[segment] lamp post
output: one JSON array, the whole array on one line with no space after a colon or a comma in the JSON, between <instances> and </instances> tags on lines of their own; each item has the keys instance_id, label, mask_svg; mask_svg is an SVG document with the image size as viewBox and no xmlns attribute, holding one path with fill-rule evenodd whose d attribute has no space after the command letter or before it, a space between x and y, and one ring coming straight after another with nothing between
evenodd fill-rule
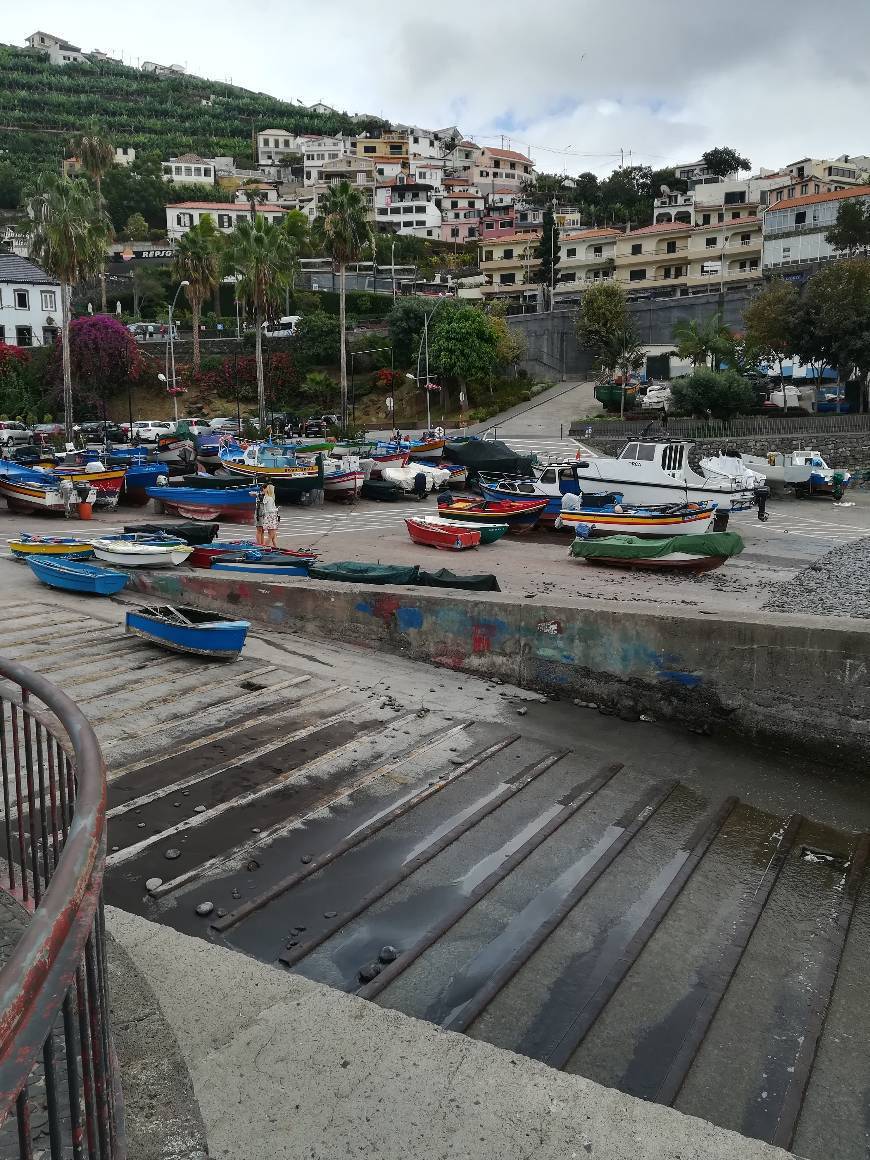
<instances>
[{"instance_id":1,"label":"lamp post","mask_svg":"<svg viewBox=\"0 0 870 1160\"><path fill-rule=\"evenodd\" d=\"M169 324L168 339L170 356L171 376L171 382L173 395L174 417L176 424L178 419L177 409L176 378L176 370L174 348L173 313L177 300L179 294L182 288L189 286L189 280L182 280L176 291L169 309Z\"/></svg>"},{"instance_id":2,"label":"lamp post","mask_svg":"<svg viewBox=\"0 0 870 1160\"><path fill-rule=\"evenodd\" d=\"M431 428L430 396L429 387L429 364L428 331L429 320L433 317L439 308L447 299L442 297L432 311L424 314L424 330L418 350L416 377L417 384L419 389L421 356L425 347L425 368L426 390L427 420L427 430Z\"/></svg>"}]
</instances>

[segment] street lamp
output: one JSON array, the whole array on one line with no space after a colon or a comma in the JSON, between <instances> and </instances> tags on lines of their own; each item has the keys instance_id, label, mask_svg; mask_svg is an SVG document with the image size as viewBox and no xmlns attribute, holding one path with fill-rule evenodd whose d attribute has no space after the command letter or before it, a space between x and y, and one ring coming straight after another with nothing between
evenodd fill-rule
<instances>
[{"instance_id":1,"label":"street lamp","mask_svg":"<svg viewBox=\"0 0 870 1160\"><path fill-rule=\"evenodd\" d=\"M427 405L427 430L431 428L430 398L429 383L429 361L428 338L428 327L430 318L434 316L438 309L447 299L442 297L432 311L424 314L424 330L418 350L416 377L417 385L419 389L421 356L425 346L426 401Z\"/></svg>"},{"instance_id":2,"label":"street lamp","mask_svg":"<svg viewBox=\"0 0 870 1160\"><path fill-rule=\"evenodd\" d=\"M177 409L176 376L176 371L174 349L173 312L181 289L190 285L189 280L182 280L179 285L176 291L169 309L169 331L168 338L170 355L172 391L173 395L174 417L177 424L178 418Z\"/></svg>"}]
</instances>

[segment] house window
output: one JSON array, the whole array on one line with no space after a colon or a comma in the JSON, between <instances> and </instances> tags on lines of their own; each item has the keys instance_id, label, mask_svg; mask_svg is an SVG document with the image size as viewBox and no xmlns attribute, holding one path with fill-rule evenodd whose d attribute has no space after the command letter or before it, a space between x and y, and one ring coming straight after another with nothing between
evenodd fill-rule
<instances>
[{"instance_id":1,"label":"house window","mask_svg":"<svg viewBox=\"0 0 870 1160\"><path fill-rule=\"evenodd\" d=\"M747 260L743 260L739 262L739 270L744 272L747 268Z\"/></svg>"},{"instance_id":2,"label":"house window","mask_svg":"<svg viewBox=\"0 0 870 1160\"><path fill-rule=\"evenodd\" d=\"M492 231L495 227L495 223L491 221L485 222L485 230Z\"/></svg>"},{"instance_id":3,"label":"house window","mask_svg":"<svg viewBox=\"0 0 870 1160\"><path fill-rule=\"evenodd\" d=\"M817 182L814 185L814 193L817 194L820 192L820 186Z\"/></svg>"},{"instance_id":4,"label":"house window","mask_svg":"<svg viewBox=\"0 0 870 1160\"><path fill-rule=\"evenodd\" d=\"M6 339L5 336L5 326L0 324L0 343L5 343Z\"/></svg>"},{"instance_id":5,"label":"house window","mask_svg":"<svg viewBox=\"0 0 870 1160\"><path fill-rule=\"evenodd\" d=\"M495 159L492 164L492 168L495 169L499 169L500 167L500 161L499 159Z\"/></svg>"},{"instance_id":6,"label":"house window","mask_svg":"<svg viewBox=\"0 0 870 1160\"><path fill-rule=\"evenodd\" d=\"M740 218L740 211L732 211L731 216L731 220L739 220Z\"/></svg>"},{"instance_id":7,"label":"house window","mask_svg":"<svg viewBox=\"0 0 870 1160\"><path fill-rule=\"evenodd\" d=\"M484 250L484 261L493 261L493 250Z\"/></svg>"},{"instance_id":8,"label":"house window","mask_svg":"<svg viewBox=\"0 0 870 1160\"><path fill-rule=\"evenodd\" d=\"M808 192L808 183L807 185L806 183L801 185L801 195L806 195Z\"/></svg>"},{"instance_id":9,"label":"house window","mask_svg":"<svg viewBox=\"0 0 870 1160\"><path fill-rule=\"evenodd\" d=\"M29 309L29 293L25 290L20 290L16 289L14 292L14 304L16 309Z\"/></svg>"},{"instance_id":10,"label":"house window","mask_svg":"<svg viewBox=\"0 0 870 1160\"><path fill-rule=\"evenodd\" d=\"M450 233L451 238L458 238L460 235L460 231L459 227L452 227Z\"/></svg>"},{"instance_id":11,"label":"house window","mask_svg":"<svg viewBox=\"0 0 870 1160\"><path fill-rule=\"evenodd\" d=\"M724 222L724 212L719 212L717 215L717 221L720 223Z\"/></svg>"},{"instance_id":12,"label":"house window","mask_svg":"<svg viewBox=\"0 0 870 1160\"><path fill-rule=\"evenodd\" d=\"M512 272L510 273L502 273L500 276L500 284L505 285L512 285L516 284L516 274Z\"/></svg>"},{"instance_id":13,"label":"house window","mask_svg":"<svg viewBox=\"0 0 870 1160\"><path fill-rule=\"evenodd\" d=\"M740 241L742 246L746 246L750 245L751 241L751 234L741 234Z\"/></svg>"},{"instance_id":14,"label":"house window","mask_svg":"<svg viewBox=\"0 0 870 1160\"><path fill-rule=\"evenodd\" d=\"M602 246L593 246L593 256L598 257L602 256Z\"/></svg>"},{"instance_id":15,"label":"house window","mask_svg":"<svg viewBox=\"0 0 870 1160\"><path fill-rule=\"evenodd\" d=\"M705 241L706 248L712 248L716 246L718 242L718 238L715 236L708 236Z\"/></svg>"},{"instance_id":16,"label":"house window","mask_svg":"<svg viewBox=\"0 0 870 1160\"><path fill-rule=\"evenodd\" d=\"M662 271L662 275L664 279L670 279L672 275L672 268L669 266L665 266Z\"/></svg>"},{"instance_id":17,"label":"house window","mask_svg":"<svg viewBox=\"0 0 870 1160\"><path fill-rule=\"evenodd\" d=\"M638 269L630 271L629 280L633 282L646 280L646 269Z\"/></svg>"},{"instance_id":18,"label":"house window","mask_svg":"<svg viewBox=\"0 0 870 1160\"><path fill-rule=\"evenodd\" d=\"M711 215L708 213L704 213L702 216L702 220L701 224L706 225L710 224L711 219Z\"/></svg>"},{"instance_id":19,"label":"house window","mask_svg":"<svg viewBox=\"0 0 870 1160\"><path fill-rule=\"evenodd\" d=\"M499 220L499 227L503 229L511 227L511 222L509 218L505 220Z\"/></svg>"},{"instance_id":20,"label":"house window","mask_svg":"<svg viewBox=\"0 0 870 1160\"><path fill-rule=\"evenodd\" d=\"M56 327L43 327L42 332L42 346L48 346L52 345L57 341L58 331Z\"/></svg>"},{"instance_id":21,"label":"house window","mask_svg":"<svg viewBox=\"0 0 870 1160\"><path fill-rule=\"evenodd\" d=\"M575 257L577 252L575 247L571 247L566 250L566 257L570 258Z\"/></svg>"},{"instance_id":22,"label":"house window","mask_svg":"<svg viewBox=\"0 0 870 1160\"><path fill-rule=\"evenodd\" d=\"M190 228L193 224L193 215L189 213L178 213L176 216L176 225L183 228Z\"/></svg>"},{"instance_id":23,"label":"house window","mask_svg":"<svg viewBox=\"0 0 870 1160\"><path fill-rule=\"evenodd\" d=\"M232 215L224 213L222 215L220 212L217 216L217 224L219 228L232 228Z\"/></svg>"},{"instance_id":24,"label":"house window","mask_svg":"<svg viewBox=\"0 0 870 1160\"><path fill-rule=\"evenodd\" d=\"M189 165L184 165L184 176L189 177L193 175L193 168Z\"/></svg>"},{"instance_id":25,"label":"house window","mask_svg":"<svg viewBox=\"0 0 870 1160\"><path fill-rule=\"evenodd\" d=\"M366 154L376 154L376 147L373 145L365 145L363 148L363 152Z\"/></svg>"},{"instance_id":26,"label":"house window","mask_svg":"<svg viewBox=\"0 0 870 1160\"><path fill-rule=\"evenodd\" d=\"M202 177L202 166L193 166L193 175L198 177Z\"/></svg>"},{"instance_id":27,"label":"house window","mask_svg":"<svg viewBox=\"0 0 870 1160\"><path fill-rule=\"evenodd\" d=\"M509 162L509 166L511 170L515 170L517 165L513 162Z\"/></svg>"},{"instance_id":28,"label":"house window","mask_svg":"<svg viewBox=\"0 0 870 1160\"><path fill-rule=\"evenodd\" d=\"M806 224L806 211L797 211L795 214L795 225Z\"/></svg>"},{"instance_id":29,"label":"house window","mask_svg":"<svg viewBox=\"0 0 870 1160\"><path fill-rule=\"evenodd\" d=\"M30 347L33 345L32 334L32 328L29 326L18 326L16 329L16 345L23 347Z\"/></svg>"},{"instance_id":30,"label":"house window","mask_svg":"<svg viewBox=\"0 0 870 1160\"><path fill-rule=\"evenodd\" d=\"M666 243L666 253L675 253L677 245L675 240L671 240Z\"/></svg>"},{"instance_id":31,"label":"house window","mask_svg":"<svg viewBox=\"0 0 870 1160\"><path fill-rule=\"evenodd\" d=\"M54 291L41 291L41 306L43 311L56 311L56 295Z\"/></svg>"},{"instance_id":32,"label":"house window","mask_svg":"<svg viewBox=\"0 0 870 1160\"><path fill-rule=\"evenodd\" d=\"M749 264L749 268L750 272L758 270L759 265L758 260L751 260Z\"/></svg>"},{"instance_id":33,"label":"house window","mask_svg":"<svg viewBox=\"0 0 870 1160\"><path fill-rule=\"evenodd\" d=\"M642 252L642 243L636 243L631 245L631 255L640 255Z\"/></svg>"},{"instance_id":34,"label":"house window","mask_svg":"<svg viewBox=\"0 0 870 1160\"><path fill-rule=\"evenodd\" d=\"M503 250L502 259L505 260L513 259L514 255L514 251L513 248L507 248Z\"/></svg>"},{"instance_id":35,"label":"house window","mask_svg":"<svg viewBox=\"0 0 870 1160\"><path fill-rule=\"evenodd\" d=\"M378 214L379 215L386 216L388 212L389 211L385 208L378 208L377 212Z\"/></svg>"},{"instance_id":36,"label":"house window","mask_svg":"<svg viewBox=\"0 0 870 1160\"><path fill-rule=\"evenodd\" d=\"M206 178L212 178L212 170L210 166L204 166L202 170L203 176Z\"/></svg>"},{"instance_id":37,"label":"house window","mask_svg":"<svg viewBox=\"0 0 870 1160\"><path fill-rule=\"evenodd\" d=\"M390 208L390 215L397 215L402 213L402 207L394 207L396 206Z\"/></svg>"}]
</instances>

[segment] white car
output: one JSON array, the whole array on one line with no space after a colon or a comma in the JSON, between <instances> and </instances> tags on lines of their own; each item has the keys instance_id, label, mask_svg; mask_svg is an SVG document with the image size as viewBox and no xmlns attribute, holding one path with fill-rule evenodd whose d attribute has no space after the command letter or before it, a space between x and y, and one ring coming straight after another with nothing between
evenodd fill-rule
<instances>
[{"instance_id":1,"label":"white car","mask_svg":"<svg viewBox=\"0 0 870 1160\"><path fill-rule=\"evenodd\" d=\"M227 417L217 417L208 421L209 428L213 430L222 428L231 423L235 423L235 418Z\"/></svg>"},{"instance_id":2,"label":"white car","mask_svg":"<svg viewBox=\"0 0 870 1160\"><path fill-rule=\"evenodd\" d=\"M186 418L177 420L180 423L186 423L192 434L197 435L208 433L213 429L208 421L204 418Z\"/></svg>"},{"instance_id":3,"label":"white car","mask_svg":"<svg viewBox=\"0 0 870 1160\"><path fill-rule=\"evenodd\" d=\"M301 316L285 316L274 322L266 321L262 323L262 331L264 337L275 338L285 338L294 336L298 325L301 320Z\"/></svg>"},{"instance_id":4,"label":"white car","mask_svg":"<svg viewBox=\"0 0 870 1160\"><path fill-rule=\"evenodd\" d=\"M649 386L646 392L640 399L640 405L642 410L659 410L663 407L667 408L671 406L672 402L672 394L669 384L655 383Z\"/></svg>"},{"instance_id":5,"label":"white car","mask_svg":"<svg viewBox=\"0 0 870 1160\"><path fill-rule=\"evenodd\" d=\"M14 421L4 421L0 423L0 444L9 447L19 443L24 444L32 442L33 436L33 432L22 423Z\"/></svg>"},{"instance_id":6,"label":"white car","mask_svg":"<svg viewBox=\"0 0 870 1160\"><path fill-rule=\"evenodd\" d=\"M152 443L157 443L160 436L171 433L174 429L174 424L167 421L136 421L133 423L132 438L138 438L141 442Z\"/></svg>"}]
</instances>

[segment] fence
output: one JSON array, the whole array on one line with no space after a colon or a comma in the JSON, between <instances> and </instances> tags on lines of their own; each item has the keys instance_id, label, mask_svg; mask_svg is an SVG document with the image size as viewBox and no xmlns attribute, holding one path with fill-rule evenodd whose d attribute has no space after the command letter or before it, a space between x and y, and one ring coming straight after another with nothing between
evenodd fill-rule
<instances>
[{"instance_id":1,"label":"fence","mask_svg":"<svg viewBox=\"0 0 870 1160\"><path fill-rule=\"evenodd\" d=\"M125 1160L125 1149L120 1091L109 1024L102 890L106 845L106 778L101 750L91 726L69 698L48 681L15 662L0 662L0 729L3 821L0 846L6 864L2 869L0 932L3 943L15 943L0 975L0 1155L28 1160L35 1156L97 1160Z\"/></svg>"},{"instance_id":2,"label":"fence","mask_svg":"<svg viewBox=\"0 0 870 1160\"><path fill-rule=\"evenodd\" d=\"M781 417L753 416L736 418L728 421L668 418L667 423L668 436L700 440L738 438L744 437L815 436L870 433L870 414L786 416ZM644 428L651 424L660 431L658 412L653 411L628 421L613 420L575 421L571 428L572 434L581 437L587 428L591 426L594 434L604 437L639 437Z\"/></svg>"}]
</instances>

